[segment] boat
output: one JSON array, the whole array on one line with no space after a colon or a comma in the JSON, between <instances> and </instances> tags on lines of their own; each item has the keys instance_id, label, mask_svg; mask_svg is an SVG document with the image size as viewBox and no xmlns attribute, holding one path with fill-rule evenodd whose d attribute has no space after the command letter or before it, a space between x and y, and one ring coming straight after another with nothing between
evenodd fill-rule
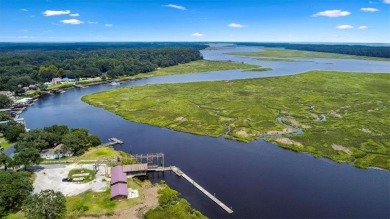
<instances>
[{"instance_id":1,"label":"boat","mask_svg":"<svg viewBox=\"0 0 390 219\"><path fill-rule=\"evenodd\" d=\"M114 86L120 85L120 83L118 82L111 82L110 84Z\"/></svg>"}]
</instances>

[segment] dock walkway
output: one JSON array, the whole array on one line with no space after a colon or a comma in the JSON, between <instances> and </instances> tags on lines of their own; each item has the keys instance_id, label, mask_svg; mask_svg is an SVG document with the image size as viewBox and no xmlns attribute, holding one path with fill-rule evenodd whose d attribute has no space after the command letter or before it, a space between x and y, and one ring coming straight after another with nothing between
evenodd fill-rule
<instances>
[{"instance_id":1,"label":"dock walkway","mask_svg":"<svg viewBox=\"0 0 390 219\"><path fill-rule=\"evenodd\" d=\"M124 142L116 138L110 138L108 143L103 144L103 146L110 146L118 144L123 144Z\"/></svg>"},{"instance_id":2,"label":"dock walkway","mask_svg":"<svg viewBox=\"0 0 390 219\"><path fill-rule=\"evenodd\" d=\"M204 194L217 204L227 212L227 213L232 214L233 212L233 210L225 205L225 204L218 199L197 183L191 178L183 172L178 168L174 166L170 167L170 169L177 175L184 178Z\"/></svg>"}]
</instances>

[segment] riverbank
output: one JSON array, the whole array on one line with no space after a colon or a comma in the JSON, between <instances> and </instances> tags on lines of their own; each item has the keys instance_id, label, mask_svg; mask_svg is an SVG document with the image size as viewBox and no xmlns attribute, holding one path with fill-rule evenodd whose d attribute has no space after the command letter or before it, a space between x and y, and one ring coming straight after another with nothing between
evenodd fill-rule
<instances>
[{"instance_id":1,"label":"riverbank","mask_svg":"<svg viewBox=\"0 0 390 219\"><path fill-rule=\"evenodd\" d=\"M248 142L253 141L263 136L267 136L267 140L277 142L282 147L301 152L309 152L317 157L326 157L339 162L347 162L361 168L375 167L390 169L388 162L389 157L386 152L390 146L384 140L390 138L390 133L383 124L388 124L390 116L386 106L390 104L386 88L390 86L390 74L370 74L314 71L298 75L269 78L245 80L153 85L116 89L86 96L81 99L88 103L113 112L129 120L196 134L218 137L224 134L225 138ZM284 139L273 139L271 135L283 133L285 127L275 119L281 116L288 116L292 119L283 121L292 126L302 128L304 134L287 136L291 141ZM323 121L320 115L326 115L327 119Z\"/></svg>"}]
</instances>

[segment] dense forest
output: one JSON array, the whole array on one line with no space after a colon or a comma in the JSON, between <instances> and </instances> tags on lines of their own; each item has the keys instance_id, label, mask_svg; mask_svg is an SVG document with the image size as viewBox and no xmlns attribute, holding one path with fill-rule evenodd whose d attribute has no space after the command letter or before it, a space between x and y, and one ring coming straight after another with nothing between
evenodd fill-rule
<instances>
[{"instance_id":1,"label":"dense forest","mask_svg":"<svg viewBox=\"0 0 390 219\"><path fill-rule=\"evenodd\" d=\"M165 43L111 44L90 43L80 44L79 43L71 44L5 44L0 44L0 90L18 91L23 87L38 83L48 82L55 77L66 77L75 79L100 76L103 77L115 78L119 76L129 76L152 71L160 67L166 67L201 59L202 57L199 50L208 46L189 43Z\"/></svg>"},{"instance_id":2,"label":"dense forest","mask_svg":"<svg viewBox=\"0 0 390 219\"><path fill-rule=\"evenodd\" d=\"M333 45L327 44L301 44L279 43L235 43L238 45L252 46L275 47L283 48L287 49L298 50L318 52L322 52L342 54L350 55L363 56L373 57L390 58L390 46L377 46L355 45L337 45L331 44Z\"/></svg>"}]
</instances>

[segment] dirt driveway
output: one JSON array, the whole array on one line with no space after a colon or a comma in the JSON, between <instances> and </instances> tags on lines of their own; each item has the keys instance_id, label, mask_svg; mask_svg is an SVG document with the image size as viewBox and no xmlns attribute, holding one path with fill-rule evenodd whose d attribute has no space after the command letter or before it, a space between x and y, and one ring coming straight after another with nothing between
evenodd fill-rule
<instances>
[{"instance_id":1,"label":"dirt driveway","mask_svg":"<svg viewBox=\"0 0 390 219\"><path fill-rule=\"evenodd\" d=\"M106 190L109 180L109 179L104 176L106 166L101 165L95 179L93 181L86 183L62 182L62 179L68 177L68 172L72 169L78 168L93 169L93 164L72 164L70 165L45 165L40 168L35 170L36 177L35 181L33 185L34 189L33 193L38 193L43 190L49 189L62 192L66 196L72 196L77 195L84 192L88 190L96 191L97 192ZM102 180L105 179L105 181Z\"/></svg>"}]
</instances>

